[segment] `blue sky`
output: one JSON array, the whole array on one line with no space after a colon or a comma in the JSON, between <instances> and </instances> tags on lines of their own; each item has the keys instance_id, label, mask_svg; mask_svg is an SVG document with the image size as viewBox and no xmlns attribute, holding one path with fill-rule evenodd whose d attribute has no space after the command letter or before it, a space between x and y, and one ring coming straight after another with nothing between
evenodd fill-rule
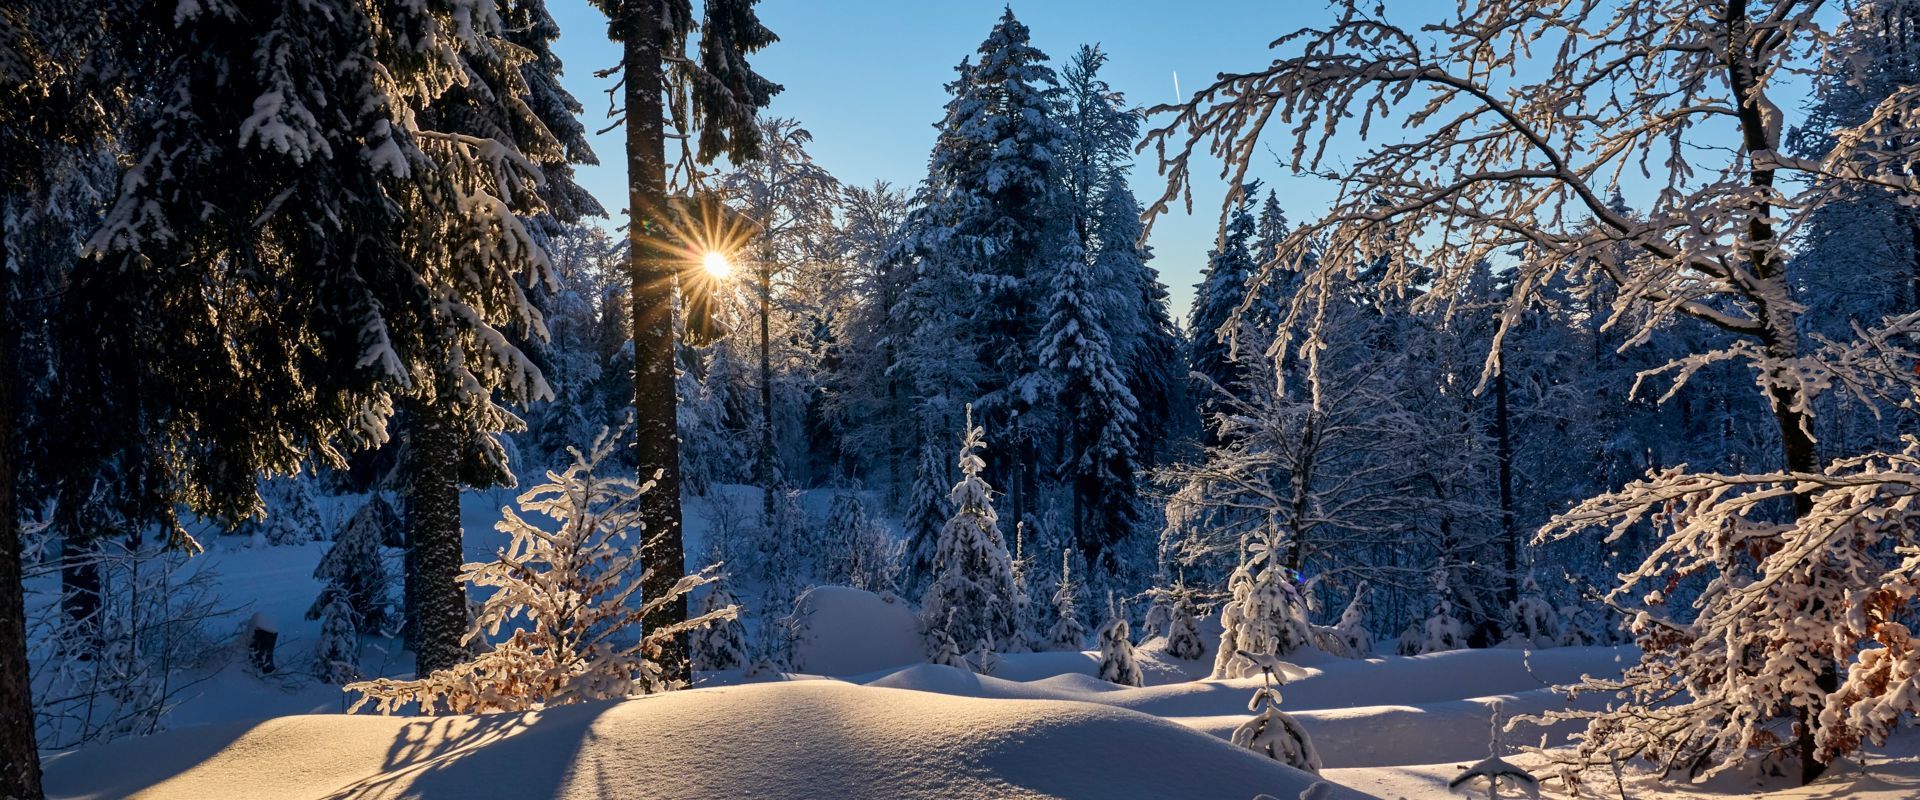
<instances>
[{"instance_id":1,"label":"blue sky","mask_svg":"<svg viewBox=\"0 0 1920 800\"><path fill-rule=\"evenodd\" d=\"M818 161L846 183L867 184L879 178L907 188L921 180L954 67L986 37L1005 5L1002 0L762 0L759 14L782 41L755 57L756 68L785 87L768 113L797 119L816 136L812 149ZM1028 0L1013 5L1016 15L1032 29L1035 44L1051 56L1057 68L1080 44L1097 42L1111 55L1104 77L1137 105L1174 101L1176 72L1182 89L1192 91L1223 70L1245 70L1266 64L1270 39L1325 15L1322 6L1263 0L1212 0L1182 5L1153 0ZM1157 222L1152 239L1156 265L1172 293L1176 313L1183 321L1216 229L1223 184L1211 178L1218 164L1201 165L1193 215L1177 214ZM619 50L606 38L604 17L584 0L548 0L564 34L556 47L566 66L565 84L586 105L589 129L605 128L609 82L592 74L616 62ZM581 169L583 183L611 209L622 206L624 177L619 130L594 139L603 165ZM1269 158L1259 173L1277 187L1295 219L1324 204L1332 192L1315 181L1283 177ZM1133 184L1145 203L1164 188L1148 152L1136 167Z\"/></svg>"}]
</instances>

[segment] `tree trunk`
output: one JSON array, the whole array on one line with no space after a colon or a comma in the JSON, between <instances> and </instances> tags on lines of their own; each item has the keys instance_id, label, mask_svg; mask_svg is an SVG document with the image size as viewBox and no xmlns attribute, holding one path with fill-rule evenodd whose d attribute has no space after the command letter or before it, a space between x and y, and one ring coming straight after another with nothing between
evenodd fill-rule
<instances>
[{"instance_id":1,"label":"tree trunk","mask_svg":"<svg viewBox=\"0 0 1920 800\"><path fill-rule=\"evenodd\" d=\"M759 481L763 490L763 525L769 532L773 529L775 510L775 490L780 480L774 434L774 414L770 346L771 262L761 258L756 266L759 293L760 379L761 411L760 450L758 462Z\"/></svg>"},{"instance_id":2,"label":"tree trunk","mask_svg":"<svg viewBox=\"0 0 1920 800\"><path fill-rule=\"evenodd\" d=\"M43 798L27 657L22 542L16 509L15 484L18 463L14 428L16 413L14 392L18 362L19 328L12 288L12 269L6 258L4 212L0 210L0 308L0 395L0 798L7 800L39 800Z\"/></svg>"},{"instance_id":3,"label":"tree trunk","mask_svg":"<svg viewBox=\"0 0 1920 800\"><path fill-rule=\"evenodd\" d=\"M460 488L456 468L459 451L457 433L442 411L429 404L414 402L409 409L408 463L405 468L408 539L414 572L407 584L414 595L411 604L415 615L408 623L412 627L417 676L453 667L468 655L461 643L468 626L465 592L457 577L464 559L459 507Z\"/></svg>"},{"instance_id":4,"label":"tree trunk","mask_svg":"<svg viewBox=\"0 0 1920 800\"><path fill-rule=\"evenodd\" d=\"M1517 603L1519 582L1517 575L1518 564L1519 534L1516 521L1512 480L1513 456L1509 399L1509 382L1502 369L1495 376L1495 420L1497 451L1499 494L1505 578L1503 595L1505 603L1510 607Z\"/></svg>"},{"instance_id":5,"label":"tree trunk","mask_svg":"<svg viewBox=\"0 0 1920 800\"><path fill-rule=\"evenodd\" d=\"M666 212L663 48L660 0L625 0L615 24L623 45L624 104L629 186L629 270L635 368L634 379L636 455L640 480L655 483L640 504L644 527L642 597L648 600L666 596L686 570L681 525L679 443L677 439L673 315L675 264L662 257L670 251L659 241L661 216ZM666 643L656 657L667 681L690 680L687 636L681 635ZM642 625L651 630L683 623L688 617L688 604L684 596L647 614Z\"/></svg>"}]
</instances>

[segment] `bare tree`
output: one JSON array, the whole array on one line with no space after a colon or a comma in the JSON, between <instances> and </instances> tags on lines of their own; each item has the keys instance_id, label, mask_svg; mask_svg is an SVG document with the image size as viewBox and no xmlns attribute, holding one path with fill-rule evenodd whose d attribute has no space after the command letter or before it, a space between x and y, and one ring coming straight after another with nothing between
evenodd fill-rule
<instances>
[{"instance_id":1,"label":"bare tree","mask_svg":"<svg viewBox=\"0 0 1920 800\"><path fill-rule=\"evenodd\" d=\"M1730 361L1750 368L1778 431L1779 462L1790 475L1819 473L1811 416L1815 397L1838 386L1860 400L1902 394L1904 354L1885 347L1915 332L1919 316L1898 317L1846 344L1802 335L1800 306L1787 279L1785 244L1812 211L1849 194L1914 192L1916 86L1895 91L1859 125L1833 132L1831 149L1819 158L1789 158L1780 150L1786 79L1820 69L1830 37L1821 20L1822 0L1463 0L1451 18L1412 30L1385 20L1377 4L1338 0L1332 24L1292 32L1273 43L1280 55L1262 70L1223 75L1182 104L1155 109L1166 122L1148 134L1169 183L1150 216L1190 198L1190 159L1200 149L1223 159L1230 186L1239 186L1270 126L1291 143L1286 165L1339 183L1339 192L1327 214L1292 231L1261 271L1303 266L1306 252L1319 253L1288 313L1289 322L1312 321L1341 280L1366 276L1396 290L1431 285L1413 304L1448 312L1479 261L1513 270L1513 285L1483 370L1482 384L1499 369L1499 341L1550 278L1604 289L1613 299L1607 326L1629 326L1628 347L1677 319L1690 318L1727 333L1726 342L1641 374L1671 377L1669 396L1706 365ZM1838 684L1832 663L1818 649L1801 654L1820 676L1817 685L1795 687L1784 707L1798 708L1797 747L1806 781L1824 770L1809 712ZM1640 216L1629 216L1606 201L1634 174L1654 188ZM1268 354L1313 353L1325 346L1315 325L1298 336L1283 330ZM1370 143L1336 172L1326 146L1343 135ZM1795 519L1812 513L1819 489L1804 485L1780 500ZM1791 579L1818 582L1829 576L1817 568ZM1396 111L1398 137L1379 136Z\"/></svg>"}]
</instances>

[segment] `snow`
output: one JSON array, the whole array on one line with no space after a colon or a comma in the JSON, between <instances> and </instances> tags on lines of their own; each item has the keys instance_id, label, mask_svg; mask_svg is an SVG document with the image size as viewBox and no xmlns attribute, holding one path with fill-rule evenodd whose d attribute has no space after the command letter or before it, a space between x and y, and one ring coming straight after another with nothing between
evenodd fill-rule
<instances>
[{"instance_id":1,"label":"snow","mask_svg":"<svg viewBox=\"0 0 1920 800\"><path fill-rule=\"evenodd\" d=\"M907 603L890 594L883 595L841 587L818 587L809 592L796 616L804 616L805 635L794 642L794 668L810 673L835 677L854 676L925 661L926 653L916 616Z\"/></svg>"},{"instance_id":2,"label":"snow","mask_svg":"<svg viewBox=\"0 0 1920 800\"><path fill-rule=\"evenodd\" d=\"M255 724L233 723L117 743L50 758L47 783L55 798L283 798L515 797L527 799L785 797L796 795L865 800L1000 798L1142 798L1171 796L1241 800L1263 793L1296 797L1316 779L1215 739L1136 712L1074 702L985 700L823 681L797 681L693 690L621 702L588 704L526 714L422 719L327 715L286 717ZM1366 795L1334 788L1327 798L1360 798ZM1154 758L1116 758L1115 754L1153 752Z\"/></svg>"}]
</instances>

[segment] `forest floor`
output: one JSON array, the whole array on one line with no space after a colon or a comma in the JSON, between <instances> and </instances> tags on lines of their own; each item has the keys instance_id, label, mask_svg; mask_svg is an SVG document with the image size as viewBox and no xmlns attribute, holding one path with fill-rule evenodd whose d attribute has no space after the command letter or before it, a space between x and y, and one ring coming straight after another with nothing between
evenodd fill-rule
<instances>
[{"instance_id":1,"label":"forest floor","mask_svg":"<svg viewBox=\"0 0 1920 800\"><path fill-rule=\"evenodd\" d=\"M1248 718L1247 703L1258 680L1204 681L1213 652L1197 663L1168 658L1155 638L1138 648L1148 685L1124 688L1097 679L1096 653L1007 654L991 676L901 659L916 646L906 605L852 590L829 590L816 599L804 675L703 675L700 688L651 698L560 708L535 714L431 718L347 715L341 690L306 676L303 664L318 628L301 615L320 587L310 574L325 544L267 548L228 537L212 541L204 562L241 620L257 611L280 624L281 671L263 677L237 657L211 662L165 718L165 732L50 755L47 788L57 798L557 798L1076 798L1296 798L1321 783L1311 797L1439 798L1462 769L1494 752L1524 766L1539 766L1540 756L1519 754L1520 745L1558 745L1569 731L1523 726L1494 740L1493 720L1568 706L1567 696L1550 688L1588 674L1615 673L1636 654L1629 648L1494 649L1354 660L1303 652L1292 659L1302 671L1282 689L1283 704L1310 733L1325 767L1318 780L1226 743L1233 729ZM1705 785L1661 783L1642 771L1586 775L1584 797L1755 797L1791 800L1849 797L1873 800L1920 797L1920 734L1909 733L1808 787L1782 788L1781 780L1724 775ZM488 533L505 493L468 496L469 558L487 558L499 537ZM373 674L396 674L408 657L390 642L370 644L361 666ZM1547 797L1567 796L1563 783L1542 768ZM690 538L703 535L698 513L689 513Z\"/></svg>"}]
</instances>

